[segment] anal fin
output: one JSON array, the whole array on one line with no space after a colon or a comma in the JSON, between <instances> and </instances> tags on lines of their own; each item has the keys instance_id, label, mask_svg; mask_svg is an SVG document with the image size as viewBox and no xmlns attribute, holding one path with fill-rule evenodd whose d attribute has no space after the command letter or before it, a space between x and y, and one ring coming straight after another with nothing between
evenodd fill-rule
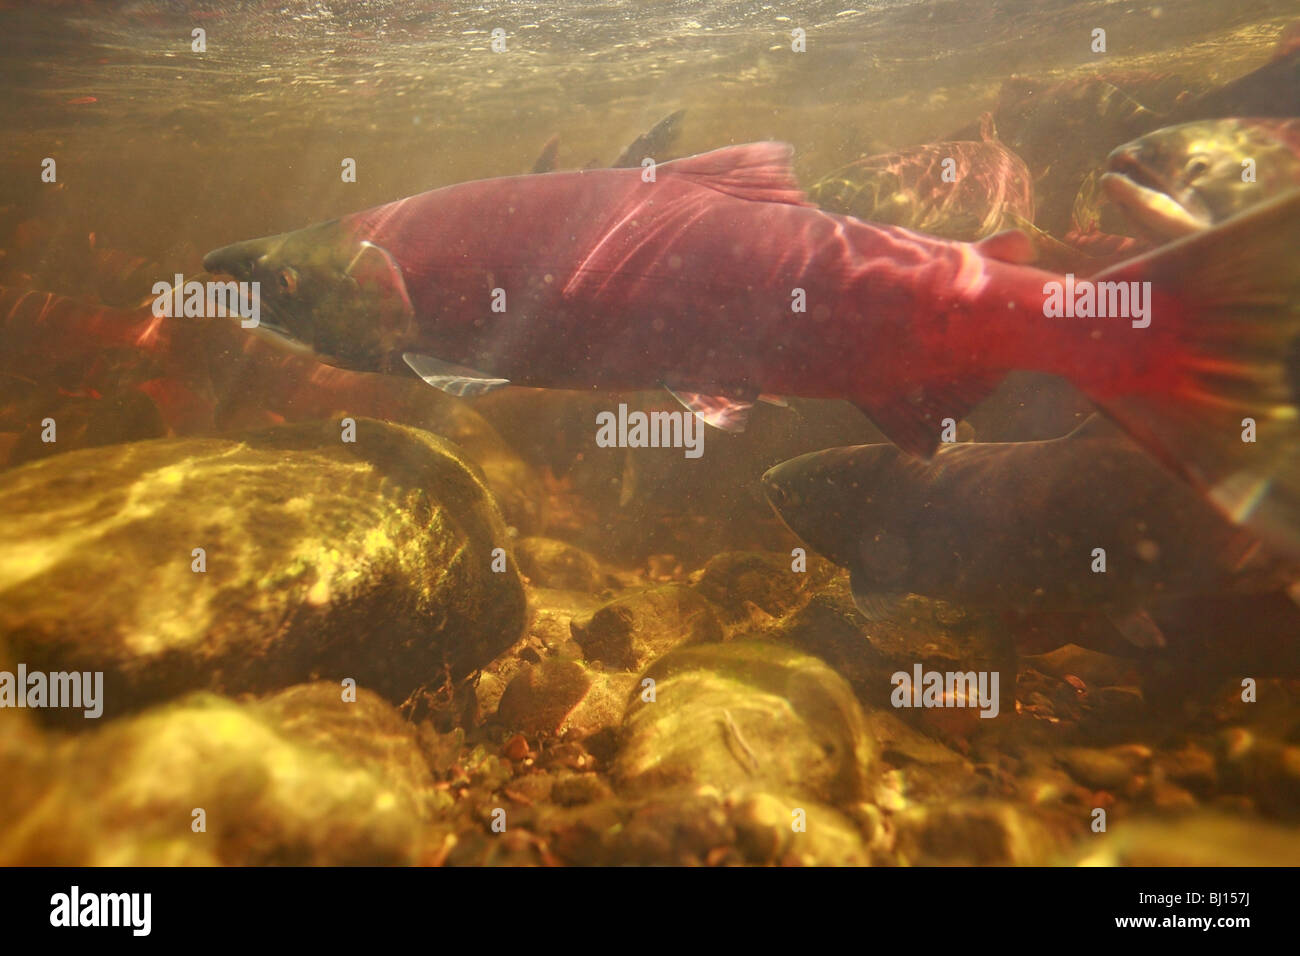
<instances>
[{"instance_id":1,"label":"anal fin","mask_svg":"<svg viewBox=\"0 0 1300 956\"><path fill-rule=\"evenodd\" d=\"M893 443L911 454L928 458L932 456L940 443L944 419L959 421L973 408L996 388L1005 375L1001 371L957 382L933 383L917 386L908 394L881 405L859 403L859 407L868 415Z\"/></svg>"},{"instance_id":2,"label":"anal fin","mask_svg":"<svg viewBox=\"0 0 1300 956\"><path fill-rule=\"evenodd\" d=\"M1013 228L996 233L976 242L974 247L985 257L1013 264L1029 264L1038 260L1039 252L1030 236L1020 229Z\"/></svg>"},{"instance_id":3,"label":"anal fin","mask_svg":"<svg viewBox=\"0 0 1300 956\"><path fill-rule=\"evenodd\" d=\"M1167 642L1161 629L1146 611L1139 609L1126 613L1119 612L1107 615L1108 619L1130 644L1143 649L1155 649L1165 647Z\"/></svg>"},{"instance_id":4,"label":"anal fin","mask_svg":"<svg viewBox=\"0 0 1300 956\"><path fill-rule=\"evenodd\" d=\"M854 572L850 577L850 583L853 602L860 613L870 622L877 622L902 617L901 611L908 597L906 593L894 592L870 591L860 576Z\"/></svg>"}]
</instances>

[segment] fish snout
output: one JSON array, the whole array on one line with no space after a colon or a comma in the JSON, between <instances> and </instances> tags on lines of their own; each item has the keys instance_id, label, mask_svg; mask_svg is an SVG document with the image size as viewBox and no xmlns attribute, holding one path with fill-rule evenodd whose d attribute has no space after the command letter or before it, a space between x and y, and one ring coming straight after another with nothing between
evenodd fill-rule
<instances>
[{"instance_id":1,"label":"fish snout","mask_svg":"<svg viewBox=\"0 0 1300 956\"><path fill-rule=\"evenodd\" d=\"M1126 216L1136 225L1163 241L1197 232L1210 224L1207 216L1200 214L1199 210L1189 209L1174 196L1155 185L1145 184L1135 177L1123 173L1109 172L1101 177L1101 185L1108 198L1123 210Z\"/></svg>"},{"instance_id":2,"label":"fish snout","mask_svg":"<svg viewBox=\"0 0 1300 956\"><path fill-rule=\"evenodd\" d=\"M1131 145L1126 144L1115 149L1108 155L1106 163L1107 172L1123 174L1139 180L1144 177L1144 165L1141 160L1138 149Z\"/></svg>"},{"instance_id":3,"label":"fish snout","mask_svg":"<svg viewBox=\"0 0 1300 956\"><path fill-rule=\"evenodd\" d=\"M239 279L250 279L256 268L257 263L265 253L265 249L259 240L234 243L208 252L203 259L203 267L207 272L229 275Z\"/></svg>"},{"instance_id":4,"label":"fish snout","mask_svg":"<svg viewBox=\"0 0 1300 956\"><path fill-rule=\"evenodd\" d=\"M777 465L765 471L760 480L766 498L773 507L779 509L789 503L790 497L784 483L780 481L778 473L781 469L782 465Z\"/></svg>"}]
</instances>

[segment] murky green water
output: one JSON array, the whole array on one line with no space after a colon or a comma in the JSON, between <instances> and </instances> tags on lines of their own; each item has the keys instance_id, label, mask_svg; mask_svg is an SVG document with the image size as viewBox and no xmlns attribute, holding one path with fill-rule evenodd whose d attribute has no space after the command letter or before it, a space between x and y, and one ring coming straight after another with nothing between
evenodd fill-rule
<instances>
[{"instance_id":1,"label":"murky green water","mask_svg":"<svg viewBox=\"0 0 1300 956\"><path fill-rule=\"evenodd\" d=\"M1184 73L1200 82L1224 81L1255 65L1294 12L1287 3L1173 3L1119 10L1110 4L950 3L779 6L747 3L501 4L197 4L191 12L170 4L57 5L5 11L3 198L20 215L68 218L139 254L158 259L232 238L280 231L448 183L526 171L547 137L559 132L565 166L612 159L623 145L674 108L687 108L681 153L770 138L793 142L801 175L817 175L867 152L931 141L970 123L1010 73L1052 77L1109 69L1147 69ZM45 196L24 186L20 167L55 147L64 161L66 191ZM1104 10L1110 51L1101 64L1084 39ZM356 157L361 171L355 186L339 183L338 162L343 155ZM808 55L790 56L790 32L796 25L811 32ZM497 27L507 30L509 55L492 54L489 33ZM199 26L208 32L208 53L190 53L190 31ZM97 103L67 105L90 95Z\"/></svg>"},{"instance_id":2,"label":"murky green water","mask_svg":"<svg viewBox=\"0 0 1300 956\"><path fill-rule=\"evenodd\" d=\"M0 3L0 304L8 353L0 370L0 670L101 672L103 715L0 702L0 764L25 783L0 799L0 863L801 863L818 864L1294 862L1299 856L1300 625L1293 557L1273 556L1143 452L1090 454L1068 469L1053 450L1015 474L992 470L920 504L906 462L871 488L888 505L865 534L855 521L868 505L813 483L807 530L761 476L798 455L898 437L846 402L792 396L788 407L758 404L743 435L709 429L698 461L674 449L603 448L594 423L602 412L677 409L667 393L506 389L469 401L428 388L414 376L347 371L279 353L226 319L148 321L153 283L201 274L204 254L231 242L289 231L453 183L527 173L553 135L561 171L604 167L667 114L685 111L668 159L769 139L794 144L793 172L805 187L862 157L978 136L980 114L993 110L1003 144L1023 157L1046 255L1065 256L1078 192L1115 147L1269 61L1300 10L1297 2L887 2L275 3ZM1061 378L1016 371L989 399L957 414L946 442L1043 442L1072 432L1094 406ZM1103 614L1085 526L1051 524L1101 486L1134 511L1117 561L1139 557L1120 613ZM912 670L1002 675L993 720L948 690L938 709L901 707L892 692ZM1175 586L1160 561L1200 550L1233 555L1252 584ZM1063 580L1051 562L1059 539L1078 543L1080 583L1058 602L1042 596ZM1031 550L978 550L1013 525L1043 531ZM1162 248L1107 208L1101 232ZM193 842L187 814L207 806L217 840ZM845 571L865 564L880 585L864 596ZM945 502L969 492L968 509L935 524ZM1117 833L1096 834L1099 807Z\"/></svg>"}]
</instances>

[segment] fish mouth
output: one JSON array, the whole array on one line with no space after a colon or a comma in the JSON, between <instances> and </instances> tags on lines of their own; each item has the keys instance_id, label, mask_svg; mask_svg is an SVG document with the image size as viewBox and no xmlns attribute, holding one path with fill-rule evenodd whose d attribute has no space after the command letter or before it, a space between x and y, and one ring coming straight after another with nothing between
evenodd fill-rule
<instances>
[{"instance_id":1,"label":"fish mouth","mask_svg":"<svg viewBox=\"0 0 1300 956\"><path fill-rule=\"evenodd\" d=\"M300 355L314 355L314 351L311 345L295 336L289 329L273 320L262 318L252 331L281 350Z\"/></svg>"},{"instance_id":2,"label":"fish mouth","mask_svg":"<svg viewBox=\"0 0 1300 956\"><path fill-rule=\"evenodd\" d=\"M761 476L760 481L764 497L772 511L784 526L799 538L804 537L795 526L798 521L797 511L800 503L799 496L789 487L789 470L785 467L789 462L782 462L770 468Z\"/></svg>"},{"instance_id":3,"label":"fish mouth","mask_svg":"<svg viewBox=\"0 0 1300 956\"><path fill-rule=\"evenodd\" d=\"M1174 197L1171 187L1129 151L1118 150L1108 158L1108 170L1099 180L1108 198L1117 205L1134 224L1161 239L1170 240L1206 229L1212 224L1208 215L1191 209Z\"/></svg>"},{"instance_id":4,"label":"fish mouth","mask_svg":"<svg viewBox=\"0 0 1300 956\"><path fill-rule=\"evenodd\" d=\"M261 240L248 240L221 247L206 254L203 259L204 270L215 275L228 276L238 281L251 281L259 258L265 251L265 242ZM262 302L263 312L252 332L281 350L300 355L313 355L314 351L310 343L297 336L283 320L277 318L273 311L274 306L264 298Z\"/></svg>"},{"instance_id":5,"label":"fish mouth","mask_svg":"<svg viewBox=\"0 0 1300 956\"><path fill-rule=\"evenodd\" d=\"M788 506L790 498L786 490L778 480L776 474L782 466L779 464L767 470L760 478L760 484L766 501L773 512L783 524L789 527L786 517L782 512L782 508Z\"/></svg>"},{"instance_id":6,"label":"fish mouth","mask_svg":"<svg viewBox=\"0 0 1300 956\"><path fill-rule=\"evenodd\" d=\"M278 314L274 306L264 301L257 325L249 328L252 333L280 350L298 355L316 357L312 342L301 337L294 329L295 323L289 322L282 314Z\"/></svg>"},{"instance_id":7,"label":"fish mouth","mask_svg":"<svg viewBox=\"0 0 1300 956\"><path fill-rule=\"evenodd\" d=\"M216 274L230 275L238 278L236 272L232 267L225 254L227 246L221 249L211 251L205 255L202 261L204 270Z\"/></svg>"}]
</instances>

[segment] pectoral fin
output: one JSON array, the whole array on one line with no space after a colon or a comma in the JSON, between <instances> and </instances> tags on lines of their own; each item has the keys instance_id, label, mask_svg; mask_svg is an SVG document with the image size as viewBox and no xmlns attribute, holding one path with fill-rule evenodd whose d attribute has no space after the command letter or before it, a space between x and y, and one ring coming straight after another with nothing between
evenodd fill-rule
<instances>
[{"instance_id":1,"label":"pectoral fin","mask_svg":"<svg viewBox=\"0 0 1300 956\"><path fill-rule=\"evenodd\" d=\"M452 364L420 353L406 352L403 356L404 361L427 383L450 394L462 397L473 397L508 385L510 380L490 377L485 373Z\"/></svg>"},{"instance_id":2,"label":"pectoral fin","mask_svg":"<svg viewBox=\"0 0 1300 956\"><path fill-rule=\"evenodd\" d=\"M869 621L874 622L897 618L907 597L907 593L870 591L857 573L851 575L850 582L853 601L859 612Z\"/></svg>"},{"instance_id":3,"label":"pectoral fin","mask_svg":"<svg viewBox=\"0 0 1300 956\"><path fill-rule=\"evenodd\" d=\"M752 399L689 391L668 387L669 392L688 409L706 423L721 430L736 433L743 432L747 425L749 414L754 404Z\"/></svg>"},{"instance_id":4,"label":"pectoral fin","mask_svg":"<svg viewBox=\"0 0 1300 956\"><path fill-rule=\"evenodd\" d=\"M1108 614L1107 617L1120 633L1134 646L1145 649L1165 648L1167 642L1162 631L1148 613L1140 609L1131 612Z\"/></svg>"}]
</instances>

